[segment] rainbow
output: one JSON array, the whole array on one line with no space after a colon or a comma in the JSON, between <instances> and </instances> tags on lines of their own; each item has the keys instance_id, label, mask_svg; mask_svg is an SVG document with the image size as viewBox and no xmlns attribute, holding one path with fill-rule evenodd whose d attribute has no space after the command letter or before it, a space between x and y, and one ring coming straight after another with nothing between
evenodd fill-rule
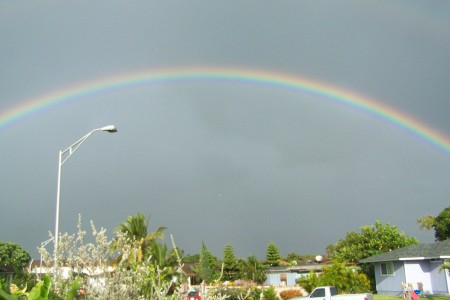
<instances>
[{"instance_id":1,"label":"rainbow","mask_svg":"<svg viewBox=\"0 0 450 300\"><path fill-rule=\"evenodd\" d=\"M359 94L334 86L289 74L270 71L229 68L217 68L187 67L172 69L146 70L123 74L91 81L76 85L25 101L20 104L0 113L0 130L33 114L39 113L56 105L75 100L98 93L124 88L129 88L140 85L155 84L167 82L178 82L201 81L234 82L274 87L315 95L356 109L386 121L410 133L441 151L450 157L450 138L421 122L391 107Z\"/></svg>"}]
</instances>

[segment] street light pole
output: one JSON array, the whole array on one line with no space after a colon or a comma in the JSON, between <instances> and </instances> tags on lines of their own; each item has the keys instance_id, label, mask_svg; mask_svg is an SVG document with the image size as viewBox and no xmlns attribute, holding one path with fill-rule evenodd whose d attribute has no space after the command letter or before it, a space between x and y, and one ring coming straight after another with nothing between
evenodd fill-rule
<instances>
[{"instance_id":1,"label":"street light pole","mask_svg":"<svg viewBox=\"0 0 450 300\"><path fill-rule=\"evenodd\" d=\"M59 236L59 220L60 200L61 176L62 166L67 160L80 146L89 136L95 132L100 131L104 131L108 132L113 133L117 132L117 128L113 125L110 125L95 129L91 131L82 137L70 146L64 150L59 150L58 174L57 187L56 210L55 228L54 245L54 257L55 261L54 263L56 268L58 246Z\"/></svg>"}]
</instances>

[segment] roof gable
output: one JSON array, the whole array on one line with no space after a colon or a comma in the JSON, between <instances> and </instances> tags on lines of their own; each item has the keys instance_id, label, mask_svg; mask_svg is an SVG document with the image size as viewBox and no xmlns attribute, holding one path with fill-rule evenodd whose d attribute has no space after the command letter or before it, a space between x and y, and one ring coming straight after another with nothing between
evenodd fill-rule
<instances>
[{"instance_id":1,"label":"roof gable","mask_svg":"<svg viewBox=\"0 0 450 300\"><path fill-rule=\"evenodd\" d=\"M364 259L360 260L360 263L367 263L388 261L407 260L416 260L436 258L450 258L450 239L445 240L431 244L420 244L412 245L394 250L377 255Z\"/></svg>"}]
</instances>

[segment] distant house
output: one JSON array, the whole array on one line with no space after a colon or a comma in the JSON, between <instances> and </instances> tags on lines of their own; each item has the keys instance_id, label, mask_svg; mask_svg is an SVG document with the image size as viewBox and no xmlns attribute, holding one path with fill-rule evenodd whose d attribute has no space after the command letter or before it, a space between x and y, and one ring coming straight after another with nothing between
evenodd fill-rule
<instances>
[{"instance_id":1,"label":"distant house","mask_svg":"<svg viewBox=\"0 0 450 300\"><path fill-rule=\"evenodd\" d=\"M423 285L423 290L424 294L450 294L450 270L440 270L444 260L450 258L450 239L432 244L420 244L408 246L377 255L361 260L360 263L373 263L375 268L376 289L379 294L400 295L402 292L402 282L412 284L414 289L419 289L419 284Z\"/></svg>"},{"instance_id":2,"label":"distant house","mask_svg":"<svg viewBox=\"0 0 450 300\"><path fill-rule=\"evenodd\" d=\"M312 270L314 273L322 273L323 267L329 264L321 264L312 262L314 263L292 266L286 266L270 267L265 270L266 275L266 279L263 285L278 286L296 286L296 280L304 276L308 276Z\"/></svg>"},{"instance_id":3,"label":"distant house","mask_svg":"<svg viewBox=\"0 0 450 300\"><path fill-rule=\"evenodd\" d=\"M196 263L184 263L182 267L182 270L184 274L188 277L188 282L189 286L202 284L201 283L202 281L193 270L200 264Z\"/></svg>"}]
</instances>

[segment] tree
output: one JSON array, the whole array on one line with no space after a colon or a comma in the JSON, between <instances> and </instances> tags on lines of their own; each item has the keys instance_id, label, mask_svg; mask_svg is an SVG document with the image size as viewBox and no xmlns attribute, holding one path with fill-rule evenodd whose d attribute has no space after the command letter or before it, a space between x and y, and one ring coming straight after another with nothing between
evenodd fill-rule
<instances>
[{"instance_id":1,"label":"tree","mask_svg":"<svg viewBox=\"0 0 450 300\"><path fill-rule=\"evenodd\" d=\"M359 260L399 248L418 243L417 238L405 236L405 233L399 231L397 227L389 224L383 225L380 221L376 221L374 226L363 226L360 228L361 232L359 233L353 231L347 233L346 238L337 242L334 251L334 257L341 261L345 261L357 263Z\"/></svg>"},{"instance_id":2,"label":"tree","mask_svg":"<svg viewBox=\"0 0 450 300\"><path fill-rule=\"evenodd\" d=\"M171 279L177 275L179 265L177 249L172 249L169 251L165 243L154 242L151 246L152 250L152 254L150 260L150 261L162 271L164 275L169 277Z\"/></svg>"},{"instance_id":3,"label":"tree","mask_svg":"<svg viewBox=\"0 0 450 300\"><path fill-rule=\"evenodd\" d=\"M14 268L15 274L13 278L12 283L21 286L30 286L34 285L36 278L31 274L26 271L26 267L27 267L31 259L31 257L28 252L19 245L14 243L8 242L4 242L0 241L0 266L11 266ZM0 279L0 290L2 286L1 278Z\"/></svg>"},{"instance_id":4,"label":"tree","mask_svg":"<svg viewBox=\"0 0 450 300\"><path fill-rule=\"evenodd\" d=\"M294 265L299 262L303 260L302 259L301 255L297 254L298 253L290 252L292 253L288 253L284 259L284 260L292 265Z\"/></svg>"},{"instance_id":5,"label":"tree","mask_svg":"<svg viewBox=\"0 0 450 300\"><path fill-rule=\"evenodd\" d=\"M341 262L350 262L357 263L362 259L417 243L419 241L415 238L406 236L405 233L399 231L397 227L389 224L383 225L378 219L373 227L365 225L360 228L361 232L348 232L345 239L338 241L335 246L333 255L335 259ZM363 264L361 267L362 272L367 275L371 282L373 291L375 288L375 274L372 264Z\"/></svg>"},{"instance_id":6,"label":"tree","mask_svg":"<svg viewBox=\"0 0 450 300\"><path fill-rule=\"evenodd\" d=\"M159 227L156 231L148 233L148 225L150 218L150 214L147 218L140 212L135 215L129 216L125 222L120 223L116 230L116 233L122 233L133 243L137 242L139 249L136 260L141 261L150 255L152 250L152 244L158 239L163 239L164 237L163 231L167 228L165 227Z\"/></svg>"},{"instance_id":7,"label":"tree","mask_svg":"<svg viewBox=\"0 0 450 300\"><path fill-rule=\"evenodd\" d=\"M183 255L182 262L185 263L198 263L200 260L200 255L198 252L197 254L190 255L192 254L188 254L184 256Z\"/></svg>"},{"instance_id":8,"label":"tree","mask_svg":"<svg viewBox=\"0 0 450 300\"><path fill-rule=\"evenodd\" d=\"M16 271L23 271L30 261L31 257L27 251L23 249L20 245L14 243L8 242L4 242L0 241L0 265L4 265L13 266Z\"/></svg>"},{"instance_id":9,"label":"tree","mask_svg":"<svg viewBox=\"0 0 450 300\"><path fill-rule=\"evenodd\" d=\"M200 253L200 257L199 264L197 267L193 268L194 273L200 278L205 281L205 282L210 283L215 279L216 272L215 264L216 266L216 261L207 247L203 241L202 244L202 249Z\"/></svg>"},{"instance_id":10,"label":"tree","mask_svg":"<svg viewBox=\"0 0 450 300\"><path fill-rule=\"evenodd\" d=\"M242 276L241 274L242 279L250 280L258 284L263 284L266 279L266 275L264 267L255 255L252 255L242 262Z\"/></svg>"},{"instance_id":11,"label":"tree","mask_svg":"<svg viewBox=\"0 0 450 300\"><path fill-rule=\"evenodd\" d=\"M223 280L229 280L233 281L239 279L239 274L240 268L237 260L234 254L234 249L232 245L226 245L223 251L223 272L224 272L223 276Z\"/></svg>"},{"instance_id":12,"label":"tree","mask_svg":"<svg viewBox=\"0 0 450 300\"><path fill-rule=\"evenodd\" d=\"M450 206L439 213L437 217L430 215L426 215L417 221L421 230L431 230L433 227L435 231L435 241L442 241L450 238Z\"/></svg>"},{"instance_id":13,"label":"tree","mask_svg":"<svg viewBox=\"0 0 450 300\"><path fill-rule=\"evenodd\" d=\"M277 266L279 265L279 261L281 258L281 254L280 256L279 250L276 244L272 241L271 241L268 246L266 250L266 263L270 266Z\"/></svg>"}]
</instances>

